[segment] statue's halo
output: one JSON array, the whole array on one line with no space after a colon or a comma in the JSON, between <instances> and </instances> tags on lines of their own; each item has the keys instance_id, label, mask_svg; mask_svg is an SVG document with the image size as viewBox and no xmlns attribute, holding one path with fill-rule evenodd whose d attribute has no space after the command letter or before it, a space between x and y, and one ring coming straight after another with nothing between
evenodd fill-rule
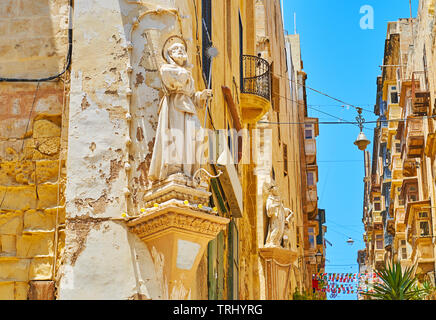
<instances>
[{"instance_id":1,"label":"statue's halo","mask_svg":"<svg viewBox=\"0 0 436 320\"><path fill-rule=\"evenodd\" d=\"M180 36L176 35L172 35L174 36L169 37L165 42L162 49L162 55L163 59L169 63L167 54L168 50L173 44L178 43L182 44L184 46L186 53L187 51L187 44L185 40Z\"/></svg>"}]
</instances>

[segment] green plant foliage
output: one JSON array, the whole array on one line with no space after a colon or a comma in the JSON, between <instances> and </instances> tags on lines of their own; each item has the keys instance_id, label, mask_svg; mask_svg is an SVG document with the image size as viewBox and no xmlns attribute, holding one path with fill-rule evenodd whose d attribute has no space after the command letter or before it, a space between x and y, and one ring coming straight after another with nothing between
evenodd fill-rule
<instances>
[{"instance_id":1,"label":"green plant foliage","mask_svg":"<svg viewBox=\"0 0 436 320\"><path fill-rule=\"evenodd\" d=\"M314 293L303 291L301 294L298 290L294 292L293 296L293 300L326 300L326 299L321 293L317 292Z\"/></svg>"},{"instance_id":2,"label":"green plant foliage","mask_svg":"<svg viewBox=\"0 0 436 320\"><path fill-rule=\"evenodd\" d=\"M376 300L422 300L426 298L431 289L427 283L428 289L422 286L418 285L418 280L414 273L414 267L408 267L403 271L400 262L385 265L381 271L376 272L382 281L382 284L374 284L372 288L374 292L370 293L363 293L363 295Z\"/></svg>"}]
</instances>

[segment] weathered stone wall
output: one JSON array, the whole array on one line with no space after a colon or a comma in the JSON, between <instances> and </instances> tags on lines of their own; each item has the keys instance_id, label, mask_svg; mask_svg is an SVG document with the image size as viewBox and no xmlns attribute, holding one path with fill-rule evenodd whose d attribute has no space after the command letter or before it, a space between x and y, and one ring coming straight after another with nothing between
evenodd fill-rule
<instances>
[{"instance_id":1,"label":"weathered stone wall","mask_svg":"<svg viewBox=\"0 0 436 320\"><path fill-rule=\"evenodd\" d=\"M7 78L42 78L57 74L64 69L68 47L68 22L69 0L2 0L0 4L0 77Z\"/></svg>"},{"instance_id":2,"label":"weathered stone wall","mask_svg":"<svg viewBox=\"0 0 436 320\"><path fill-rule=\"evenodd\" d=\"M66 144L61 140L62 128L62 112L64 92L62 83L41 84L39 90L35 90L36 84L0 84L0 95L3 107L0 118L0 299L26 299L30 280L52 280L55 249L55 230L56 220L62 225L64 217L64 199L63 195L65 172L65 155L61 155L61 148ZM62 231L58 243L62 248Z\"/></svg>"},{"instance_id":3,"label":"weathered stone wall","mask_svg":"<svg viewBox=\"0 0 436 320\"><path fill-rule=\"evenodd\" d=\"M53 280L55 254L61 252L63 245L63 234L62 230L55 236L56 224L63 226L65 213L64 204L66 127L65 123L67 111L64 107L68 91L68 75L66 75L66 87L62 81L43 83L0 82L0 299L23 299L41 297L38 282ZM6 0L0 2L0 78L40 78L58 74L64 67L68 50L68 0L49 0L33 1L28 0ZM33 294L29 294L29 288L34 288ZM53 290L48 296L53 296Z\"/></svg>"}]
</instances>

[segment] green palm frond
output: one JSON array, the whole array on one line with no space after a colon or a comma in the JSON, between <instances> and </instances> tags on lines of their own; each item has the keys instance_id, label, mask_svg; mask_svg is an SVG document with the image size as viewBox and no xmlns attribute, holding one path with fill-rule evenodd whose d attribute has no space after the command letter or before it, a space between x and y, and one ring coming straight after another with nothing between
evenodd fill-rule
<instances>
[{"instance_id":1,"label":"green palm frond","mask_svg":"<svg viewBox=\"0 0 436 320\"><path fill-rule=\"evenodd\" d=\"M417 279L414 275L414 267L408 267L403 271L400 263L396 262L384 266L382 270L376 272L383 283L373 285L372 289L373 293L362 293L367 296L379 300L422 300L428 293L429 289L419 287L417 283Z\"/></svg>"}]
</instances>

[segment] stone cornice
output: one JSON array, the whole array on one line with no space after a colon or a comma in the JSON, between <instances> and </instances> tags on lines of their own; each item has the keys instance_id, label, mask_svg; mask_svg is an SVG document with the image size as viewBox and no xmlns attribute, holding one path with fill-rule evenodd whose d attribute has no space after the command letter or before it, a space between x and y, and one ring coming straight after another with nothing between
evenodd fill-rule
<instances>
[{"instance_id":1,"label":"stone cornice","mask_svg":"<svg viewBox=\"0 0 436 320\"><path fill-rule=\"evenodd\" d=\"M147 240L160 236L164 233L168 233L176 230L185 233L198 234L211 239L215 238L217 234L225 229L228 223L229 219L204 213L199 210L194 210L190 208L184 208L173 204L167 206L158 208L152 212L137 217L127 223L129 229L143 240Z\"/></svg>"}]
</instances>

